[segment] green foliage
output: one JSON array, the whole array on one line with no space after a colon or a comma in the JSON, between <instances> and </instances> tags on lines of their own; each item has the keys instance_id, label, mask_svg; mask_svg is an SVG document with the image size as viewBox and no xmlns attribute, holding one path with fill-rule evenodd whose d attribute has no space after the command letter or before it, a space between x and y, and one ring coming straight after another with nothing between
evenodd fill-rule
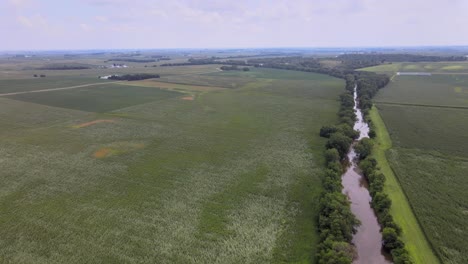
<instances>
[{"instance_id":1,"label":"green foliage","mask_svg":"<svg viewBox=\"0 0 468 264\"><path fill-rule=\"evenodd\" d=\"M326 147L330 149L333 148L337 150L341 158L345 157L352 143L352 138L347 137L347 136L340 132L338 132L332 134L327 142Z\"/></svg>"},{"instance_id":2,"label":"green foliage","mask_svg":"<svg viewBox=\"0 0 468 264\"><path fill-rule=\"evenodd\" d=\"M322 137L324 137L328 138L334 133L338 131L338 128L336 126L332 126L326 125L321 127L319 135Z\"/></svg>"},{"instance_id":3,"label":"green foliage","mask_svg":"<svg viewBox=\"0 0 468 264\"><path fill-rule=\"evenodd\" d=\"M359 132L353 129L354 128L347 123L343 123L343 124L338 125L338 131L342 133L349 138L353 139L357 139L359 136Z\"/></svg>"},{"instance_id":4,"label":"green foliage","mask_svg":"<svg viewBox=\"0 0 468 264\"><path fill-rule=\"evenodd\" d=\"M156 78L160 78L160 75L158 74L138 73L140 74L132 74L116 75L112 75L107 79L116 80L122 80L133 81L149 79Z\"/></svg>"},{"instance_id":5,"label":"green foliage","mask_svg":"<svg viewBox=\"0 0 468 264\"><path fill-rule=\"evenodd\" d=\"M332 149L327 149L325 152L325 159L327 163L327 164L332 163L339 162L340 160L340 156L338 150L334 148L330 148Z\"/></svg>"},{"instance_id":6,"label":"green foliage","mask_svg":"<svg viewBox=\"0 0 468 264\"><path fill-rule=\"evenodd\" d=\"M349 102L349 93L341 94L341 109L340 124L336 126L323 126L320 130L320 136L329 138L326 145L327 149L324 154L328 169L325 173L322 182L324 192L320 200L319 211L319 230L321 242L317 256L320 263L352 263L354 255L354 250L351 242L356 226L360 224L351 211L349 202L347 196L341 193L343 187L341 183L341 176L343 172L342 166L340 162L346 155L352 143L354 138L359 137L352 127L354 113L350 114L354 105L354 101ZM353 81L353 78L346 78L348 88L350 86L349 82ZM350 121L343 121L343 117L348 117Z\"/></svg>"},{"instance_id":7,"label":"green foliage","mask_svg":"<svg viewBox=\"0 0 468 264\"><path fill-rule=\"evenodd\" d=\"M356 144L354 148L357 154L359 159L364 159L371 154L372 148L373 147L372 140L368 138L363 138Z\"/></svg>"},{"instance_id":8,"label":"green foliage","mask_svg":"<svg viewBox=\"0 0 468 264\"><path fill-rule=\"evenodd\" d=\"M348 243L328 240L323 243L324 249L320 250L319 255L318 253L319 259L319 264L351 264L354 256L354 251L353 246Z\"/></svg>"},{"instance_id":9,"label":"green foliage","mask_svg":"<svg viewBox=\"0 0 468 264\"><path fill-rule=\"evenodd\" d=\"M382 231L383 244L386 249L390 251L394 250L395 249L399 249L403 248L404 244L403 243L399 237L397 231L392 228L388 227L384 227Z\"/></svg>"}]
</instances>

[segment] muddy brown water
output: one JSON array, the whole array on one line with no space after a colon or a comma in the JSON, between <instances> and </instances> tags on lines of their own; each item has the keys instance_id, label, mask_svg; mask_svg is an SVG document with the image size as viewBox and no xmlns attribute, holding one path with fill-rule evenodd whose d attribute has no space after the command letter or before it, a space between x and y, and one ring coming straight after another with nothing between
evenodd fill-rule
<instances>
[{"instance_id":1,"label":"muddy brown water","mask_svg":"<svg viewBox=\"0 0 468 264\"><path fill-rule=\"evenodd\" d=\"M382 236L380 232L380 227L375 213L370 205L371 199L368 189L368 184L366 179L360 172L356 163L357 156L354 150L354 144L348 154L348 158L350 165L342 177L343 193L347 195L351 203L351 211L361 223L352 241L356 249L357 256L353 263L360 264L379 264L392 263L391 259L383 249L382 244ZM357 119L353 129L360 131L359 140L368 136L369 128L367 123L363 120L361 111L357 106L357 97L356 90L356 86L354 92L355 108Z\"/></svg>"}]
</instances>

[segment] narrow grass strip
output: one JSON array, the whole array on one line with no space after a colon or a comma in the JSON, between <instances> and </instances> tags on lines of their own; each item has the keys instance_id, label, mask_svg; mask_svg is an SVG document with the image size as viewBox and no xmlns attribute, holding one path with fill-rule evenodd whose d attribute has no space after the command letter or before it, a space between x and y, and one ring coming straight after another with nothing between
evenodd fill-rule
<instances>
[{"instance_id":1,"label":"narrow grass strip","mask_svg":"<svg viewBox=\"0 0 468 264\"><path fill-rule=\"evenodd\" d=\"M385 190L392 202L391 213L395 221L403 229L402 237L406 245L406 247L411 257L416 264L436 264L440 262L434 253L416 218L404 193L400 185L385 156L385 152L392 147L392 143L385 125L375 105L369 113L377 135L375 141L372 157L376 159L382 172L386 177L386 181Z\"/></svg>"}]
</instances>

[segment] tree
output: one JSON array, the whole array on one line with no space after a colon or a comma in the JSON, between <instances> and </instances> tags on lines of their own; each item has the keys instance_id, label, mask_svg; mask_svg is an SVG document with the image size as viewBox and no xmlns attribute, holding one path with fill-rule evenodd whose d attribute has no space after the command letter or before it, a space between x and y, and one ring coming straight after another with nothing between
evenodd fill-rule
<instances>
[{"instance_id":1,"label":"tree","mask_svg":"<svg viewBox=\"0 0 468 264\"><path fill-rule=\"evenodd\" d=\"M330 149L333 148L337 149L339 153L341 158L345 157L352 143L352 139L346 136L342 133L340 132L336 132L331 135L327 143L326 147Z\"/></svg>"},{"instance_id":2,"label":"tree","mask_svg":"<svg viewBox=\"0 0 468 264\"><path fill-rule=\"evenodd\" d=\"M352 126L346 123L342 124L341 123L338 127L338 131L342 132L342 133L348 137L353 139L357 139L358 138L360 134L358 131L354 130Z\"/></svg>"},{"instance_id":3,"label":"tree","mask_svg":"<svg viewBox=\"0 0 468 264\"><path fill-rule=\"evenodd\" d=\"M325 152L325 158L327 163L338 162L340 161L340 156L338 150L334 148L330 148L332 149L327 149Z\"/></svg>"},{"instance_id":4,"label":"tree","mask_svg":"<svg viewBox=\"0 0 468 264\"><path fill-rule=\"evenodd\" d=\"M323 137L329 138L331 135L332 134L338 131L338 128L335 126L322 126L322 127L319 134L322 138Z\"/></svg>"},{"instance_id":5,"label":"tree","mask_svg":"<svg viewBox=\"0 0 468 264\"><path fill-rule=\"evenodd\" d=\"M372 204L373 208L378 212L376 213L382 212L389 209L391 205L391 201L388 196L387 194L381 192L377 192L374 196L372 200Z\"/></svg>"},{"instance_id":6,"label":"tree","mask_svg":"<svg viewBox=\"0 0 468 264\"><path fill-rule=\"evenodd\" d=\"M385 248L391 252L394 248L395 249L403 248L404 245L400 238L399 238L397 233L395 229L389 227L385 227L382 232L383 244Z\"/></svg>"},{"instance_id":7,"label":"tree","mask_svg":"<svg viewBox=\"0 0 468 264\"><path fill-rule=\"evenodd\" d=\"M363 138L356 144L355 149L356 153L357 153L360 160L364 159L371 154L373 143L372 145L372 140L368 138Z\"/></svg>"}]
</instances>

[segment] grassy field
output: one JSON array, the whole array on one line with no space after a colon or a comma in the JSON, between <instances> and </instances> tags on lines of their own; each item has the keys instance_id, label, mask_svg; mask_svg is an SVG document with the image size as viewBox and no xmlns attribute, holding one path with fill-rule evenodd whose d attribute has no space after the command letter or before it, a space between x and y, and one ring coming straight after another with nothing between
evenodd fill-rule
<instances>
[{"instance_id":1,"label":"grassy field","mask_svg":"<svg viewBox=\"0 0 468 264\"><path fill-rule=\"evenodd\" d=\"M468 245L466 238L468 231L468 198L466 191L468 180L466 173L468 166L468 159L423 150L395 148L388 152L387 156L404 189L411 203L412 207L428 237L435 247L437 253L444 263L468 263L468 256L466 252Z\"/></svg>"},{"instance_id":2,"label":"grassy field","mask_svg":"<svg viewBox=\"0 0 468 264\"><path fill-rule=\"evenodd\" d=\"M446 106L463 107L468 108L468 75L433 75L431 76L396 76L390 84L386 88L381 90L374 100L378 102L384 102L410 104L417 104L435 106Z\"/></svg>"},{"instance_id":3,"label":"grassy field","mask_svg":"<svg viewBox=\"0 0 468 264\"><path fill-rule=\"evenodd\" d=\"M40 104L59 107L94 112L105 112L134 105L180 96L181 94L176 92L159 89L150 89L146 87L142 87L126 85L107 84L92 86L74 89L36 93L28 93L6 96L9 98L17 100Z\"/></svg>"},{"instance_id":4,"label":"grassy field","mask_svg":"<svg viewBox=\"0 0 468 264\"><path fill-rule=\"evenodd\" d=\"M2 167L0 193L0 262L21 263L172 263L314 263L317 238L316 232L317 200L321 187L319 177L323 169L322 153L325 140L316 133L322 125L336 122L337 100L344 87L344 81L322 75L284 71L254 70L248 73L196 75L208 72L206 68L174 67L170 73L168 68L165 76L175 76L196 87L194 100L182 100L183 94L151 87L120 84L112 84L59 91L24 94L0 98L0 148ZM232 89L211 89L227 81L237 85ZM202 91L196 80L202 79L209 87ZM9 77L2 75L0 85ZM190 85L185 85L182 90L190 91ZM165 80L159 80L167 83L158 86L172 86Z\"/></svg>"},{"instance_id":5,"label":"grassy field","mask_svg":"<svg viewBox=\"0 0 468 264\"><path fill-rule=\"evenodd\" d=\"M397 63L385 64L377 66L369 67L360 69L360 70L392 74L399 71L402 72L429 72L442 74L459 73L468 73L468 62L421 62L413 63L409 62Z\"/></svg>"},{"instance_id":6,"label":"grassy field","mask_svg":"<svg viewBox=\"0 0 468 264\"><path fill-rule=\"evenodd\" d=\"M468 156L468 133L464 133L468 128L468 109L437 108L416 106L386 105L377 105L386 123L393 142L396 147L415 148L430 151L438 151L446 154Z\"/></svg>"},{"instance_id":7,"label":"grassy field","mask_svg":"<svg viewBox=\"0 0 468 264\"><path fill-rule=\"evenodd\" d=\"M86 78L78 76L72 76L68 77L61 76L57 77L36 78L20 79L8 79L0 81L0 94L6 93L17 92L31 91L45 89L58 88L89 84L92 83L105 83L110 81L96 78Z\"/></svg>"},{"instance_id":8,"label":"grassy field","mask_svg":"<svg viewBox=\"0 0 468 264\"><path fill-rule=\"evenodd\" d=\"M467 245L465 238L468 228L468 215L466 211L466 196L463 192L468 186L466 179L468 139L466 132L468 121L468 102L464 93L467 78L463 75L433 75L424 77L418 76L401 76L395 77L390 85L381 90L375 98L377 107L385 124L379 127L386 127L394 146L386 151L386 157L405 194L418 221L436 254L443 263L466 263L468 259L466 252ZM402 203L404 197L392 197L397 204ZM403 212L394 214L397 220L407 214ZM386 158L381 153L378 158L382 161ZM403 222L404 232L414 232L406 230ZM376 110L373 115L378 119ZM418 234L410 234L412 238ZM386 171L391 175L390 168Z\"/></svg>"},{"instance_id":9,"label":"grassy field","mask_svg":"<svg viewBox=\"0 0 468 264\"><path fill-rule=\"evenodd\" d=\"M370 112L370 116L374 125L377 136L373 151L373 156L378 162L381 171L386 176L385 191L389 196L392 202L392 214L397 224L403 229L403 239L405 240L406 246L413 260L418 264L440 263L438 259L434 254L431 247L426 238L417 220L398 180L388 162L385 154L387 150L392 149L392 141L388 133L385 125L376 107L373 107Z\"/></svg>"}]
</instances>

